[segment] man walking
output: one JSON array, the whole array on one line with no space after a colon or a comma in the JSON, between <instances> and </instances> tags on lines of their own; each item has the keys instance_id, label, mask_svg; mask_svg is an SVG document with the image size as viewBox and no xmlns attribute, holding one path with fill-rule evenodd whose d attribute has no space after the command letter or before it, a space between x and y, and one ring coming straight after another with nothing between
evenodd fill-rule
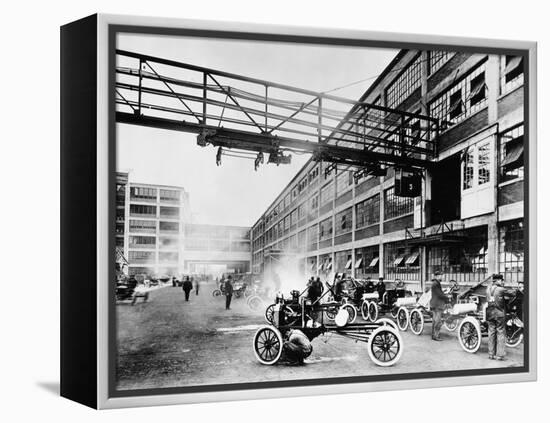
<instances>
[{"instance_id":1,"label":"man walking","mask_svg":"<svg viewBox=\"0 0 550 423\"><path fill-rule=\"evenodd\" d=\"M442 324L442 314L444 310L446 305L449 301L448 297L444 293L441 287L441 283L435 276L432 280L431 293L430 308L432 312L433 321L432 326L432 340L437 341L441 341L440 335L440 331Z\"/></svg>"},{"instance_id":2,"label":"man walking","mask_svg":"<svg viewBox=\"0 0 550 423\"><path fill-rule=\"evenodd\" d=\"M198 297L199 294L200 283L200 279L198 276L195 281L195 292Z\"/></svg>"},{"instance_id":3,"label":"man walking","mask_svg":"<svg viewBox=\"0 0 550 423\"><path fill-rule=\"evenodd\" d=\"M488 324L488 351L489 359L504 360L505 354L505 345L506 341L505 332L505 297L510 294L504 287L504 283L503 276L499 274L495 274L492 279L492 283L487 289L487 300L488 304L486 312L486 317Z\"/></svg>"},{"instance_id":4,"label":"man walking","mask_svg":"<svg viewBox=\"0 0 550 423\"><path fill-rule=\"evenodd\" d=\"M224 289L224 293L226 297L226 310L230 310L230 306L233 293L232 277L230 274L225 281Z\"/></svg>"},{"instance_id":5,"label":"man walking","mask_svg":"<svg viewBox=\"0 0 550 423\"><path fill-rule=\"evenodd\" d=\"M189 276L186 276L185 280L183 283L182 288L185 294L185 301L189 301L189 296L192 289L193 288L192 283L189 278Z\"/></svg>"}]
</instances>

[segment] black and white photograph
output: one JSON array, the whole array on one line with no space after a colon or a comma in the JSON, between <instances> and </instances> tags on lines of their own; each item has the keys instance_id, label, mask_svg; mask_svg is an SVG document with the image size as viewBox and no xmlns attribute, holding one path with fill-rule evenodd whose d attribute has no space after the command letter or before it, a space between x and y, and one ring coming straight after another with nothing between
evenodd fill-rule
<instances>
[{"instance_id":1,"label":"black and white photograph","mask_svg":"<svg viewBox=\"0 0 550 423\"><path fill-rule=\"evenodd\" d=\"M491 49L314 39L309 41L277 37L195 35L125 30L116 31L109 72L115 120L110 145L114 154L112 225L110 392L115 396L203 390L246 389L515 373L528 370L529 303L527 192L528 188L527 56L523 52Z\"/></svg>"}]
</instances>

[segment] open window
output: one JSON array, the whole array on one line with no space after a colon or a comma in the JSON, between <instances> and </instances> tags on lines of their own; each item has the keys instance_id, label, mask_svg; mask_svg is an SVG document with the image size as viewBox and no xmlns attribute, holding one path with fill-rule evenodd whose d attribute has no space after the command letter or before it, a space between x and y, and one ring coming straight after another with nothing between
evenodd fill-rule
<instances>
[{"instance_id":1,"label":"open window","mask_svg":"<svg viewBox=\"0 0 550 423\"><path fill-rule=\"evenodd\" d=\"M473 106L483 101L486 97L486 90L485 75L484 71L471 80L470 85L470 106Z\"/></svg>"},{"instance_id":2,"label":"open window","mask_svg":"<svg viewBox=\"0 0 550 423\"><path fill-rule=\"evenodd\" d=\"M461 115L464 111L462 95L462 90L459 90L454 93L450 95L449 104L449 120L455 119Z\"/></svg>"}]
</instances>

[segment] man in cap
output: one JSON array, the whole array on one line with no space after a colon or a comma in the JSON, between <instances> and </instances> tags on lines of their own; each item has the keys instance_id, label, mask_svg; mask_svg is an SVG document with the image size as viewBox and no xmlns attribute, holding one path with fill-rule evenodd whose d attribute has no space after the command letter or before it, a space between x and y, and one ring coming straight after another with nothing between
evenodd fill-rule
<instances>
[{"instance_id":1,"label":"man in cap","mask_svg":"<svg viewBox=\"0 0 550 423\"><path fill-rule=\"evenodd\" d=\"M432 324L432 340L437 341L441 341L440 335L440 331L442 324L442 314L449 299L443 292L439 278L440 274L436 272L432 280L431 291L430 308L432 312L433 323Z\"/></svg>"},{"instance_id":2,"label":"man in cap","mask_svg":"<svg viewBox=\"0 0 550 423\"><path fill-rule=\"evenodd\" d=\"M487 300L488 304L486 312L486 319L488 323L488 342L489 340L488 351L489 359L504 360L506 339L505 330L505 299L513 293L505 289L503 276L499 274L495 274L492 278L492 284L487 287Z\"/></svg>"},{"instance_id":3,"label":"man in cap","mask_svg":"<svg viewBox=\"0 0 550 423\"><path fill-rule=\"evenodd\" d=\"M233 293L232 275L228 275L227 279L225 280L224 289L224 293L226 297L226 310L230 310L230 306Z\"/></svg>"}]
</instances>

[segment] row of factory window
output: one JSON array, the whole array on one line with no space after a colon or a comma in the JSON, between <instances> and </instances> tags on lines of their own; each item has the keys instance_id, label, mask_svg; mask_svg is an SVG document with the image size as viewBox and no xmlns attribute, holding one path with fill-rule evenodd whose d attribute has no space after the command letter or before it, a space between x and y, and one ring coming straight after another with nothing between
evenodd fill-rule
<instances>
[{"instance_id":1,"label":"row of factory window","mask_svg":"<svg viewBox=\"0 0 550 423\"><path fill-rule=\"evenodd\" d=\"M381 274L387 280L400 279L406 281L419 281L421 269L421 253L419 248L408 245L403 241L383 244L383 261L380 261L379 245L356 249L353 254L352 250L348 250L306 258L306 273L318 274L328 277L332 272L354 274L356 278L376 278ZM466 230L464 243L449 245L436 245L426 247L427 258L426 265L427 276L440 272L442 280L447 282L453 279L459 282L473 282L485 279L488 273L487 226ZM499 244L498 259L499 273L503 274L507 283L524 282L524 229L522 219L500 224L499 229ZM256 260L262 260L259 255Z\"/></svg>"},{"instance_id":2,"label":"row of factory window","mask_svg":"<svg viewBox=\"0 0 550 423\"><path fill-rule=\"evenodd\" d=\"M129 233L157 233L157 220L136 220L132 219L129 223ZM160 232L165 232L178 233L180 228L179 223L177 222L169 222L159 221L158 224L158 228Z\"/></svg>"},{"instance_id":3,"label":"row of factory window","mask_svg":"<svg viewBox=\"0 0 550 423\"><path fill-rule=\"evenodd\" d=\"M130 204L130 216L156 217L157 217L157 206L149 205ZM179 218L180 214L180 208L178 207L160 206L160 217Z\"/></svg>"},{"instance_id":4,"label":"row of factory window","mask_svg":"<svg viewBox=\"0 0 550 423\"><path fill-rule=\"evenodd\" d=\"M466 117L483 107L483 102L486 97L485 72L485 65L479 67L469 75L458 81L430 105L430 113L432 117L438 117L453 123ZM396 108L408 98L421 84L421 68L422 58L420 53L404 67L394 81L389 84L385 91L386 97L386 105L391 108ZM524 74L524 65L522 56L502 55L500 59L500 93L504 94L523 84ZM453 56L455 52L445 51L427 51L428 75L434 74Z\"/></svg>"},{"instance_id":5,"label":"row of factory window","mask_svg":"<svg viewBox=\"0 0 550 423\"><path fill-rule=\"evenodd\" d=\"M138 263L153 263L157 262L157 253L153 251L129 251L128 258L129 264ZM179 254L176 252L158 252L158 262L178 262L179 258Z\"/></svg>"},{"instance_id":6,"label":"row of factory window","mask_svg":"<svg viewBox=\"0 0 550 423\"><path fill-rule=\"evenodd\" d=\"M308 243L311 244L331 238L333 234L338 235L351 232L353 228L352 217L352 207L335 214L334 221L332 216L325 219L318 224L308 228ZM354 205L356 218L355 229L359 229L376 224L380 222L380 193L373 196ZM396 196L394 192L394 187L384 190L384 218L386 220L410 214L414 211L414 199L405 197ZM262 241L268 244L280 238L290 232L301 219L304 216L302 208L298 207L278 223L265 233L265 240L257 239L252 246L255 251L262 246ZM302 248L305 242L297 244Z\"/></svg>"},{"instance_id":7,"label":"row of factory window","mask_svg":"<svg viewBox=\"0 0 550 423\"><path fill-rule=\"evenodd\" d=\"M152 188L142 187L131 187L130 191L130 195L131 199L139 200L144 201L157 201L157 193L160 197L160 201L165 201L176 202L180 200L180 192L176 190L172 190Z\"/></svg>"},{"instance_id":8,"label":"row of factory window","mask_svg":"<svg viewBox=\"0 0 550 423\"><path fill-rule=\"evenodd\" d=\"M225 239L197 238L186 238L184 244L186 250L195 251L219 251L246 252L250 251L250 241L229 241Z\"/></svg>"},{"instance_id":9,"label":"row of factory window","mask_svg":"<svg viewBox=\"0 0 550 423\"><path fill-rule=\"evenodd\" d=\"M228 239L233 238L248 239L250 235L249 228L230 227L214 225L206 225L194 224L185 226L185 234L187 237L206 238Z\"/></svg>"},{"instance_id":10,"label":"row of factory window","mask_svg":"<svg viewBox=\"0 0 550 423\"><path fill-rule=\"evenodd\" d=\"M129 248L148 249L155 249L158 243L159 249L168 248L173 249L179 246L179 237L160 237L152 236L130 235L129 238Z\"/></svg>"}]
</instances>

